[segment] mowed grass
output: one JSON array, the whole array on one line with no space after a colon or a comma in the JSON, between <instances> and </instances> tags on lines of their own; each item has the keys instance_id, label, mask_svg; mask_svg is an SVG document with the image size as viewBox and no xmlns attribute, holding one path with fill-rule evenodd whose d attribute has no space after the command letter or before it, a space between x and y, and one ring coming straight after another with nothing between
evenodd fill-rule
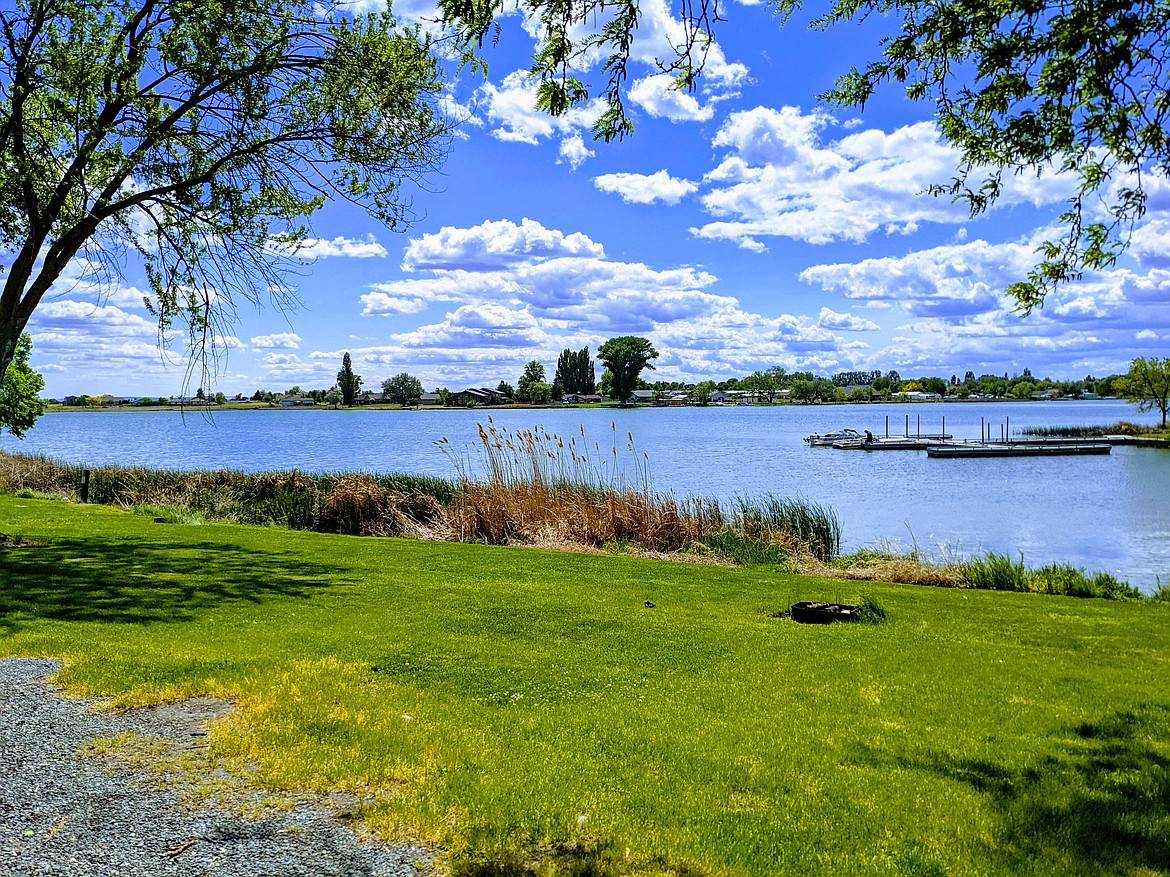
<instances>
[{"instance_id":1,"label":"mowed grass","mask_svg":"<svg viewBox=\"0 0 1170 877\"><path fill-rule=\"evenodd\" d=\"M796 578L762 567L733 569L605 555L318 534L257 527L164 523L110 508L0 495L0 532L16 538L0 548L0 655L58 655L68 663L59 680L77 694L114 696L125 706L204 694L231 699L237 710L213 727L211 753L263 788L347 791L362 800L356 817L384 837L430 841L453 874L1170 875L1170 605ZM863 594L876 598L889 614L883 625L802 626L778 616L796 599L857 602Z\"/></svg>"}]
</instances>

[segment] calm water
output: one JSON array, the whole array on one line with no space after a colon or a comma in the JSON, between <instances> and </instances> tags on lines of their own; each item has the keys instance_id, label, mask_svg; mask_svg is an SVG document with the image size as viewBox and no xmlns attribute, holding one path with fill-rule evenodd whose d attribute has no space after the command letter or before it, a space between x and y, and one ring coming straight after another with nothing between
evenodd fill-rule
<instances>
[{"instance_id":1,"label":"calm water","mask_svg":"<svg viewBox=\"0 0 1170 877\"><path fill-rule=\"evenodd\" d=\"M676 408L622 410L224 411L210 418L193 413L124 411L48 413L23 442L3 435L0 450L41 453L74 462L190 468L400 471L453 476L456 464L433 444L445 436L464 465L475 469L477 425L491 417L495 425L516 431L538 425L563 437L584 435L611 459L615 433L619 460L630 467L629 480L638 483L632 460L648 456L654 489L723 499L764 494L800 496L832 506L840 517L846 547L915 545L939 558L994 551L1020 555L1032 566L1057 561L1114 573L1146 589L1170 578L1170 451L1117 447L1110 456L936 460L920 452L848 452L806 447L804 435L849 426L879 434L905 432L938 433L942 424L958 438L978 438L983 419L997 437L1007 421L1013 433L1027 425L1108 424L1121 419L1151 422L1123 402L1086 402ZM632 433L636 455L627 450L627 435Z\"/></svg>"}]
</instances>

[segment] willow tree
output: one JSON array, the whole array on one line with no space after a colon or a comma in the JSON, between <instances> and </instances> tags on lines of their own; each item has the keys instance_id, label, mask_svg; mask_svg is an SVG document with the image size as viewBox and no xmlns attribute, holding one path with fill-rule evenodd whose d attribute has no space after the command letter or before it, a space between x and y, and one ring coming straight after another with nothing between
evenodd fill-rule
<instances>
[{"instance_id":1,"label":"willow tree","mask_svg":"<svg viewBox=\"0 0 1170 877\"><path fill-rule=\"evenodd\" d=\"M410 201L402 186L436 165L446 145L446 124L436 108L441 78L427 37L397 25L388 14L355 19L315 0L10 0L0 12L0 242L6 268L0 300L0 376L14 356L19 336L40 303L73 259L106 278L121 277L128 254L141 260L150 286L147 304L158 317L161 332L185 326L192 349L204 368L216 348L217 328L243 303L294 305L286 274L300 265L297 246L309 236L308 220L331 196L351 200L394 229L410 219Z\"/></svg>"},{"instance_id":2,"label":"willow tree","mask_svg":"<svg viewBox=\"0 0 1170 877\"><path fill-rule=\"evenodd\" d=\"M959 150L960 160L955 177L935 184L933 192L966 203L974 215L988 210L1000 197L1006 176L1063 170L1076 182L1057 234L1038 249L1035 267L1006 290L1024 312L1040 305L1055 286L1114 263L1146 208L1151 184L1170 175L1170 4L1162 0L834 0L814 26L829 28L863 20L886 31L868 65L841 73L834 88L820 97L840 106L863 107L878 89L893 84L911 99L927 103L944 138ZM540 37L531 72L539 78L538 104L557 116L603 95L607 110L596 120L594 135L609 142L634 130L622 98L641 12L638 0L518 0ZM695 90L727 4L716 0L681 0L678 9L683 30L671 56L659 59L659 68L674 75L678 89ZM465 58L473 61L507 5L503 0L440 0L440 9L461 37ZM803 5L802 0L767 0L782 21Z\"/></svg>"}]
</instances>

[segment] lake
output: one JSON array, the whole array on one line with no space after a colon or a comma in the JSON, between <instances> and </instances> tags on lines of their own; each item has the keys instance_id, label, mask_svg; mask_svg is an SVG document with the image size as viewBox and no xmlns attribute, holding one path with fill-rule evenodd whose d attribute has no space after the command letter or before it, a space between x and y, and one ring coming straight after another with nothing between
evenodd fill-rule
<instances>
[{"instance_id":1,"label":"lake","mask_svg":"<svg viewBox=\"0 0 1170 877\"><path fill-rule=\"evenodd\" d=\"M288 410L222 411L210 416L192 412L123 410L47 413L23 441L0 436L0 450L44 454L70 462L206 469L411 472L454 477L457 459L465 470L478 471L477 424L492 424L513 431L538 426L565 439L585 433L595 459L618 460L630 483L641 484L636 461L648 460L651 484L657 491L730 500L766 494L803 497L832 507L841 519L844 547L914 547L939 560L992 551L1023 557L1030 567L1056 561L1113 573L1148 591L1170 577L1170 451L1121 446L1107 456L941 460L919 451L851 452L805 446L802 437L847 426L890 434L938 433L943 425L958 438L977 438L984 423L997 439L1004 427L1109 424L1123 419L1149 423L1153 420L1120 401L1061 402L865 404L861 405L611 409L473 410ZM445 455L434 442L447 437L453 452Z\"/></svg>"}]
</instances>

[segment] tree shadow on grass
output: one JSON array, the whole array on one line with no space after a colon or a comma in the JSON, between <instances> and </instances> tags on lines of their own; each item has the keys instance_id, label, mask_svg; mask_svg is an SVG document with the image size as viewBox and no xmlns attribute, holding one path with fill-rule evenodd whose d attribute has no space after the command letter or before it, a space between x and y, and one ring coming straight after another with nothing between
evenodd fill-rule
<instances>
[{"instance_id":1,"label":"tree shadow on grass","mask_svg":"<svg viewBox=\"0 0 1170 877\"><path fill-rule=\"evenodd\" d=\"M306 597L340 582L337 568L307 562L301 557L218 542L166 542L60 538L47 543L0 544L0 631L14 632L23 620L38 619L124 623L182 622L191 619L197 612L228 602L243 601L258 603L273 597Z\"/></svg>"},{"instance_id":2,"label":"tree shadow on grass","mask_svg":"<svg viewBox=\"0 0 1170 877\"><path fill-rule=\"evenodd\" d=\"M984 759L968 759L936 754L921 760L902 760L899 765L926 771L967 785L989 798L1002 816L1002 830L996 856L1017 873L1029 872L1042 862L1039 870L1073 874L1142 873L1170 875L1170 760L1153 742L1170 740L1170 705L1148 704L1072 728L1040 763L1024 768L1008 766Z\"/></svg>"}]
</instances>

